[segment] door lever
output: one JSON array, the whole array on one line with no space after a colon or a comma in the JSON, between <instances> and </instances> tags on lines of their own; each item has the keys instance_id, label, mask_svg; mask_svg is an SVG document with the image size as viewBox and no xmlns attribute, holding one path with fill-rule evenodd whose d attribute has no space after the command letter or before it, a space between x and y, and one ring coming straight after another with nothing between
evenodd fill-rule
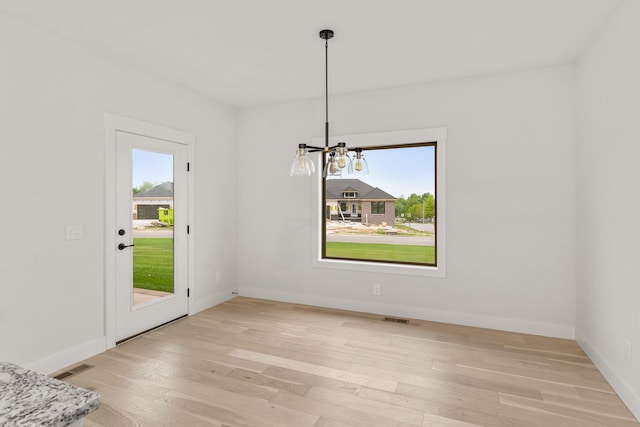
<instances>
[{"instance_id":1,"label":"door lever","mask_svg":"<svg viewBox=\"0 0 640 427\"><path fill-rule=\"evenodd\" d=\"M123 250L128 247L131 247L136 246L134 244L128 245L123 244L125 243L121 243L116 247L120 250Z\"/></svg>"}]
</instances>

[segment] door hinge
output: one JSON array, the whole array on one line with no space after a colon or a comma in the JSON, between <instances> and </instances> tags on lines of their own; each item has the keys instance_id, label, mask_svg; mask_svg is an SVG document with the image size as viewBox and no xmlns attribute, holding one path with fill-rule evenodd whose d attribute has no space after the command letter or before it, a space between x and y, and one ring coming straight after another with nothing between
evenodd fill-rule
<instances>
[{"instance_id":1,"label":"door hinge","mask_svg":"<svg viewBox=\"0 0 640 427\"><path fill-rule=\"evenodd\" d=\"M187 225L187 234L191 233L190 232L190 227L191 226Z\"/></svg>"},{"instance_id":2,"label":"door hinge","mask_svg":"<svg viewBox=\"0 0 640 427\"><path fill-rule=\"evenodd\" d=\"M187 297L190 297L190 288L187 288Z\"/></svg>"},{"instance_id":3,"label":"door hinge","mask_svg":"<svg viewBox=\"0 0 640 427\"><path fill-rule=\"evenodd\" d=\"M189 173L190 169L190 162L187 162L187 170Z\"/></svg>"}]
</instances>

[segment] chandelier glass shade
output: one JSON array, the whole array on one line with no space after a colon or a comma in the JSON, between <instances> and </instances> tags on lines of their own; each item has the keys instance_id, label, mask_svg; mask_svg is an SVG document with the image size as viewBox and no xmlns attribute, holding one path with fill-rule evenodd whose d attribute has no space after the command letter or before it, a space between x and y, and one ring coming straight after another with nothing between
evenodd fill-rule
<instances>
[{"instance_id":1,"label":"chandelier glass shade","mask_svg":"<svg viewBox=\"0 0 640 427\"><path fill-rule=\"evenodd\" d=\"M367 175L369 172L368 164L364 156L362 148L356 148L353 158L349 163L349 167L348 172L349 174L362 175Z\"/></svg>"},{"instance_id":2,"label":"chandelier glass shade","mask_svg":"<svg viewBox=\"0 0 640 427\"><path fill-rule=\"evenodd\" d=\"M315 172L315 168L314 163L308 155L305 144L299 144L298 150L296 151L296 155L290 169L290 176L309 176Z\"/></svg>"}]
</instances>

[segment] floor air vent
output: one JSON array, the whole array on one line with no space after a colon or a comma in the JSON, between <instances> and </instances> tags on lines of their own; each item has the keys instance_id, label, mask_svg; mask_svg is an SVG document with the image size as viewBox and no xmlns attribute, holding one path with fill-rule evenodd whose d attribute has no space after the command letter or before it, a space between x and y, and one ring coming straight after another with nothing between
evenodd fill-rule
<instances>
[{"instance_id":1,"label":"floor air vent","mask_svg":"<svg viewBox=\"0 0 640 427\"><path fill-rule=\"evenodd\" d=\"M383 321L384 320L386 322L391 322L396 323L409 324L409 320L408 319L404 319L391 317L384 317Z\"/></svg>"},{"instance_id":2,"label":"floor air vent","mask_svg":"<svg viewBox=\"0 0 640 427\"><path fill-rule=\"evenodd\" d=\"M80 364L58 374L58 375L54 376L55 379L62 380L64 379L83 372L92 368L93 368L93 366L85 364Z\"/></svg>"}]
</instances>

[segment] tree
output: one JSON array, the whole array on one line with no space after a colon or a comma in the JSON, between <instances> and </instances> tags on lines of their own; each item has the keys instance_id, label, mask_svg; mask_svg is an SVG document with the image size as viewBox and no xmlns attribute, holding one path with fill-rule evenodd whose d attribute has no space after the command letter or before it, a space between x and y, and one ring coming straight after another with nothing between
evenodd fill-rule
<instances>
[{"instance_id":1,"label":"tree","mask_svg":"<svg viewBox=\"0 0 640 427\"><path fill-rule=\"evenodd\" d=\"M396 199L395 204L395 213L396 217L398 217L403 216L401 215L405 213L405 210L406 200L403 195L400 196L400 197Z\"/></svg>"},{"instance_id":2,"label":"tree","mask_svg":"<svg viewBox=\"0 0 640 427\"><path fill-rule=\"evenodd\" d=\"M432 219L435 215L435 199L433 195L429 193L425 193L424 202L424 218Z\"/></svg>"},{"instance_id":3,"label":"tree","mask_svg":"<svg viewBox=\"0 0 640 427\"><path fill-rule=\"evenodd\" d=\"M154 185L152 182L145 181L138 187L133 187L133 193L134 195L147 190L155 186Z\"/></svg>"},{"instance_id":4,"label":"tree","mask_svg":"<svg viewBox=\"0 0 640 427\"><path fill-rule=\"evenodd\" d=\"M413 220L421 219L423 216L422 209L422 205L421 203L417 203L412 205L411 206L408 210L408 213L410 213Z\"/></svg>"},{"instance_id":5,"label":"tree","mask_svg":"<svg viewBox=\"0 0 640 427\"><path fill-rule=\"evenodd\" d=\"M410 195L408 199L400 198L396 200L396 215L400 216L401 212L405 214L405 217L409 217L413 219L427 219L435 217L435 199L433 195L427 192L419 196L415 193Z\"/></svg>"},{"instance_id":6,"label":"tree","mask_svg":"<svg viewBox=\"0 0 640 427\"><path fill-rule=\"evenodd\" d=\"M422 217L421 212L421 201L420 197L416 194L412 193L406 201L404 208L405 217L408 214L412 214L409 216L413 219L420 218ZM416 207L414 207L420 204L420 215L418 215L418 211Z\"/></svg>"},{"instance_id":7,"label":"tree","mask_svg":"<svg viewBox=\"0 0 640 427\"><path fill-rule=\"evenodd\" d=\"M435 215L435 198L431 193L427 192L419 196L413 192L406 200L403 195L396 199L396 216L401 216L404 214L404 218L421 219L432 219Z\"/></svg>"}]
</instances>

